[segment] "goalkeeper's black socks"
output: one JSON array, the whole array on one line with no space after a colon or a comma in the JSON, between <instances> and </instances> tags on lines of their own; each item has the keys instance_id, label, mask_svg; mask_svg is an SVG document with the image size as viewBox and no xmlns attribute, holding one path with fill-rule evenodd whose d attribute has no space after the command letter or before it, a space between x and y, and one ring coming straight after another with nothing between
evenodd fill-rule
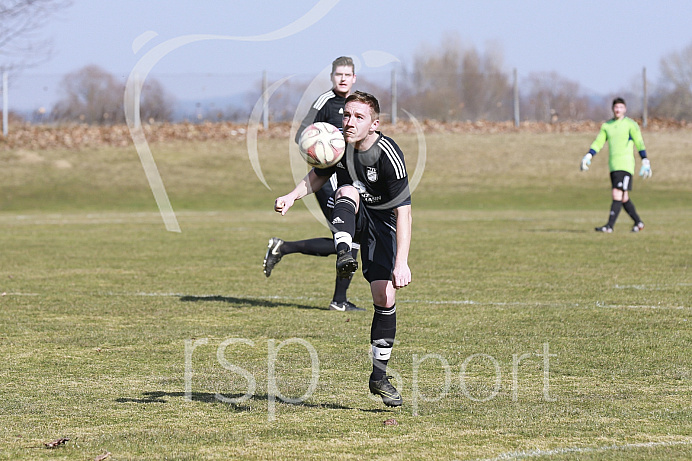
<instances>
[{"instance_id":1,"label":"goalkeeper's black socks","mask_svg":"<svg viewBox=\"0 0 692 461\"><path fill-rule=\"evenodd\" d=\"M613 228L620 212L623 205L622 201L613 200L611 206L610 214L607 226L611 228Z\"/></svg>"},{"instance_id":2,"label":"goalkeeper's black socks","mask_svg":"<svg viewBox=\"0 0 692 461\"><path fill-rule=\"evenodd\" d=\"M627 213L633 220L636 225L642 221L636 211L636 209L634 205L631 200L627 200L629 201L623 203L623 207Z\"/></svg>"}]
</instances>

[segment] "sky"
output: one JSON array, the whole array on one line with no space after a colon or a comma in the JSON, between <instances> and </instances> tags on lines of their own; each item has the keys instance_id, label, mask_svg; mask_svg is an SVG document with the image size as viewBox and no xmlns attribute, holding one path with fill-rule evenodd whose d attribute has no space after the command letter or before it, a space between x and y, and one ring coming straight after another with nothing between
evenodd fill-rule
<instances>
[{"instance_id":1,"label":"sky","mask_svg":"<svg viewBox=\"0 0 692 461\"><path fill-rule=\"evenodd\" d=\"M317 75L339 55L355 56L361 65L356 71L360 75L384 71L396 59L404 66L412 64L414 56L426 47L439 47L445 38L455 34L462 44L483 50L501 49L506 72L516 68L521 78L533 72L555 72L595 94L609 94L631 87L646 66L649 81L657 82L661 58L681 50L692 42L692 13L686 0L598 0L561 1L557 0L445 0L425 2L418 0L307 0L277 1L253 0L126 0L110 1L74 0L73 5L51 20L42 33L53 40L53 56L39 67L24 70L24 84L15 82L12 106L25 107L40 104L41 91L31 87L40 85L47 98L53 97L54 83L40 83L94 64L125 80L136 68L147 75L180 76L175 93L196 93L200 86L215 85L233 95L264 71L277 78L288 74ZM214 82L201 76L218 75ZM209 97L221 89L208 90ZM192 84L195 79L208 83Z\"/></svg>"}]
</instances>

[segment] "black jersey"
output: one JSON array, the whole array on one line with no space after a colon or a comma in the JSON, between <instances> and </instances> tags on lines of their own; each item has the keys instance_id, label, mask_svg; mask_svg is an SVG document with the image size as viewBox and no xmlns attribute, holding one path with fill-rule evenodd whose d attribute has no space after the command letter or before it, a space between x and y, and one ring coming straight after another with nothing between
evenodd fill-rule
<instances>
[{"instance_id":1,"label":"black jersey","mask_svg":"<svg viewBox=\"0 0 692 461\"><path fill-rule=\"evenodd\" d=\"M369 214L395 226L396 220L393 210L397 208L411 203L408 179L403 153L394 141L378 132L378 139L370 148L362 152L354 149L349 144L343 158L334 167L323 169L313 169L318 176L329 176L336 172L338 186L351 184L359 191L362 203L368 210Z\"/></svg>"},{"instance_id":2,"label":"black jersey","mask_svg":"<svg viewBox=\"0 0 692 461\"><path fill-rule=\"evenodd\" d=\"M317 122L327 122L342 130L343 122L343 112L346 98L336 95L333 90L329 90L318 97L311 107L306 117L303 121L296 135L296 143L305 128L310 125Z\"/></svg>"}]
</instances>

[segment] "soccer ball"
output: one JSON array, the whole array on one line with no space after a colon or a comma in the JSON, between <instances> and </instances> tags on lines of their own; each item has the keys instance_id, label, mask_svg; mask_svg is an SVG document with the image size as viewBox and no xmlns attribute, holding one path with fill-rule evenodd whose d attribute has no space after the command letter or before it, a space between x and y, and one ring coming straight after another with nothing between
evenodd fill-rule
<instances>
[{"instance_id":1,"label":"soccer ball","mask_svg":"<svg viewBox=\"0 0 692 461\"><path fill-rule=\"evenodd\" d=\"M328 123L322 122L317 122L305 128L300 137L298 144L300 153L309 165L318 168L328 168L335 165L341 158L345 150L345 141L343 136L338 128Z\"/></svg>"}]
</instances>

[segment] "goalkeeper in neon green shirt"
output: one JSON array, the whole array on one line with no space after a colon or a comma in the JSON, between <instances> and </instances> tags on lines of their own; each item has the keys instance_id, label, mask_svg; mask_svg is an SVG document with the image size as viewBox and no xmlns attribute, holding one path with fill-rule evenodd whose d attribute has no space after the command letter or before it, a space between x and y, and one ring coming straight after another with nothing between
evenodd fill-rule
<instances>
[{"instance_id":1,"label":"goalkeeper in neon green shirt","mask_svg":"<svg viewBox=\"0 0 692 461\"><path fill-rule=\"evenodd\" d=\"M644 224L637 213L634 205L629 198L629 192L632 188L632 178L635 168L635 158L632 146L636 147L642 160L642 165L639 175L645 179L651 177L652 172L639 126L635 121L625 116L626 110L625 101L621 98L616 98L612 103L613 118L602 124L599 134L591 145L589 151L583 158L581 162L581 170L585 171L589 169L592 157L608 142L609 152L609 166L612 185L612 201L609 219L606 225L595 228L597 232L611 233L622 207L634 221L633 232L639 232L644 228Z\"/></svg>"}]
</instances>

